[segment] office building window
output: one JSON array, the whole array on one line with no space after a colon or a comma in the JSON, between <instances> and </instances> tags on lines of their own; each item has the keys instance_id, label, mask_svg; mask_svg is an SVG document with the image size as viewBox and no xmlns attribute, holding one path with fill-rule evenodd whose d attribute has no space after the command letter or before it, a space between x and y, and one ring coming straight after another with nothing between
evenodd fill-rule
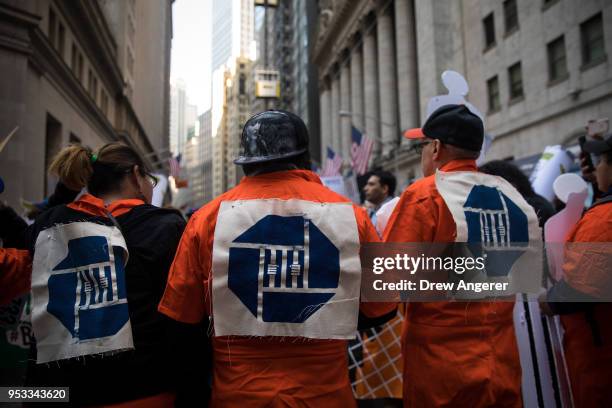
<instances>
[{"instance_id":1,"label":"office building window","mask_svg":"<svg viewBox=\"0 0 612 408\"><path fill-rule=\"evenodd\" d=\"M552 82L562 80L568 76L567 65L566 52L564 40L564 36L561 36L547 44L547 48L549 71L549 81Z\"/></svg>"},{"instance_id":2,"label":"office building window","mask_svg":"<svg viewBox=\"0 0 612 408\"><path fill-rule=\"evenodd\" d=\"M75 74L76 77L76 73L78 65L78 52L77 47L75 43L73 43L71 49L71 68Z\"/></svg>"},{"instance_id":3,"label":"office building window","mask_svg":"<svg viewBox=\"0 0 612 408\"><path fill-rule=\"evenodd\" d=\"M495 45L495 33L494 16L492 12L488 16L483 19L484 39L485 50Z\"/></svg>"},{"instance_id":4,"label":"office building window","mask_svg":"<svg viewBox=\"0 0 612 408\"><path fill-rule=\"evenodd\" d=\"M240 74L239 81L239 93L242 95L246 94L246 75L244 74Z\"/></svg>"},{"instance_id":5,"label":"office building window","mask_svg":"<svg viewBox=\"0 0 612 408\"><path fill-rule=\"evenodd\" d=\"M88 71L88 90L91 96L96 103L97 103L97 95L98 91L97 86L98 86L97 81L93 72L90 68Z\"/></svg>"},{"instance_id":6,"label":"office building window","mask_svg":"<svg viewBox=\"0 0 612 408\"><path fill-rule=\"evenodd\" d=\"M62 60L64 56L65 44L65 29L64 25L60 23L58 27L58 33L56 49L62 58Z\"/></svg>"},{"instance_id":7,"label":"office building window","mask_svg":"<svg viewBox=\"0 0 612 408\"><path fill-rule=\"evenodd\" d=\"M45 169L48 169L54 157L62 149L62 124L54 117L47 113L46 117L45 146ZM58 180L56 177L47 172L46 171L45 180L45 195L49 195L53 191Z\"/></svg>"},{"instance_id":8,"label":"office building window","mask_svg":"<svg viewBox=\"0 0 612 408\"><path fill-rule=\"evenodd\" d=\"M488 101L489 114L497 111L501 108L500 104L499 85L498 77L494 76L487 81Z\"/></svg>"},{"instance_id":9,"label":"office building window","mask_svg":"<svg viewBox=\"0 0 612 408\"><path fill-rule=\"evenodd\" d=\"M134 72L134 57L132 52L130 48L128 46L127 51L127 68L129 73L133 78Z\"/></svg>"},{"instance_id":10,"label":"office building window","mask_svg":"<svg viewBox=\"0 0 612 408\"><path fill-rule=\"evenodd\" d=\"M81 53L79 53L78 57L77 72L77 76L80 82L82 82L83 78L83 65L84 65L83 61L83 57Z\"/></svg>"},{"instance_id":11,"label":"office building window","mask_svg":"<svg viewBox=\"0 0 612 408\"><path fill-rule=\"evenodd\" d=\"M108 101L108 96L104 90L101 90L101 102L100 107L105 116L109 115L108 114L108 105L109 99Z\"/></svg>"},{"instance_id":12,"label":"office building window","mask_svg":"<svg viewBox=\"0 0 612 408\"><path fill-rule=\"evenodd\" d=\"M521 67L521 63L517 61L517 63L508 68L509 87L509 91L510 101L514 100L524 97L523 89L522 74Z\"/></svg>"},{"instance_id":13,"label":"office building window","mask_svg":"<svg viewBox=\"0 0 612 408\"><path fill-rule=\"evenodd\" d=\"M602 61L606 58L604 40L602 14L599 13L580 25L581 34L582 54L583 65L588 66Z\"/></svg>"},{"instance_id":14,"label":"office building window","mask_svg":"<svg viewBox=\"0 0 612 408\"><path fill-rule=\"evenodd\" d=\"M83 56L80 52L77 51L77 64L76 68L75 73L80 83L81 82L82 84L83 78L83 67L84 63Z\"/></svg>"},{"instance_id":15,"label":"office building window","mask_svg":"<svg viewBox=\"0 0 612 408\"><path fill-rule=\"evenodd\" d=\"M505 32L506 34L510 33L518 28L518 16L517 5L516 0L506 0L503 4L504 12Z\"/></svg>"},{"instance_id":16,"label":"office building window","mask_svg":"<svg viewBox=\"0 0 612 408\"><path fill-rule=\"evenodd\" d=\"M49 9L49 15L48 36L49 40L54 47L55 45L56 33L56 28L57 20L56 15L53 9Z\"/></svg>"}]
</instances>

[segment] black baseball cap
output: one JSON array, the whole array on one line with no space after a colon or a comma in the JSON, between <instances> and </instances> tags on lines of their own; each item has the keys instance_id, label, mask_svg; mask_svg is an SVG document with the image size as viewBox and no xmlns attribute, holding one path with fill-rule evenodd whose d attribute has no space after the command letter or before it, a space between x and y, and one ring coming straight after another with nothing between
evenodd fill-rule
<instances>
[{"instance_id":1,"label":"black baseball cap","mask_svg":"<svg viewBox=\"0 0 612 408\"><path fill-rule=\"evenodd\" d=\"M612 151L612 133L607 135L604 139L593 139L586 142L583 146L583 150L588 153L598 155Z\"/></svg>"},{"instance_id":2,"label":"black baseball cap","mask_svg":"<svg viewBox=\"0 0 612 408\"><path fill-rule=\"evenodd\" d=\"M404 132L404 137L411 139L419 139L426 138L437 139L444 143L468 150L473 151L480 151L482 147L484 136L484 126L482 121L478 116L471 112L467 106L463 105L444 105L433 112L427 119L422 128L410 129Z\"/></svg>"}]
</instances>

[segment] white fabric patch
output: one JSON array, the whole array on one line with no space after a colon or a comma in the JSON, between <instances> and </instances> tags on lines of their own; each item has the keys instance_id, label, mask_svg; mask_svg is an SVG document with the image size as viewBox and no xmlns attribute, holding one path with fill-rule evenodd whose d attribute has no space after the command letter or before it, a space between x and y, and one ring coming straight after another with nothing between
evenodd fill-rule
<instances>
[{"instance_id":1,"label":"white fabric patch","mask_svg":"<svg viewBox=\"0 0 612 408\"><path fill-rule=\"evenodd\" d=\"M126 294L125 272L128 256L127 246L119 228L87 222L76 222L52 227L40 232L36 240L32 278L32 323L37 342L37 362L42 363L86 355L120 351L134 348Z\"/></svg>"},{"instance_id":2,"label":"white fabric patch","mask_svg":"<svg viewBox=\"0 0 612 408\"><path fill-rule=\"evenodd\" d=\"M216 336L236 335L249 336L292 336L325 339L349 339L355 336L359 306L361 267L359 255L359 237L352 203L318 203L294 199L289 200L267 199L222 202L218 214L213 245L212 287L214 327Z\"/></svg>"},{"instance_id":3,"label":"white fabric patch","mask_svg":"<svg viewBox=\"0 0 612 408\"><path fill-rule=\"evenodd\" d=\"M502 295L520 292L527 287L539 287L539 277L542 270L541 231L535 211L512 185L501 177L475 172L447 172L437 171L435 176L436 186L447 206L456 224L456 242L480 243L487 257L487 270L474 276L472 281L493 282L509 282L508 290L497 294ZM481 296L474 293L474 298Z\"/></svg>"}]
</instances>

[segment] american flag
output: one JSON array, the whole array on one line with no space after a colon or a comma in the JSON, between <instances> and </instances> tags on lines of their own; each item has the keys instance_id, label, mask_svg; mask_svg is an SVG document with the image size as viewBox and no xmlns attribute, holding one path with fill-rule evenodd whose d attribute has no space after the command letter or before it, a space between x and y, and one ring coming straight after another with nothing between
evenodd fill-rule
<instances>
[{"instance_id":1,"label":"american flag","mask_svg":"<svg viewBox=\"0 0 612 408\"><path fill-rule=\"evenodd\" d=\"M340 171L342 164L342 158L339 154L334 152L331 148L327 147L327 158L325 163L321 172L321 177L331 177L340 175Z\"/></svg>"},{"instance_id":2,"label":"american flag","mask_svg":"<svg viewBox=\"0 0 612 408\"><path fill-rule=\"evenodd\" d=\"M181 154L178 154L175 158L174 156L169 159L170 175L171 176L176 179L180 176L181 166L180 168Z\"/></svg>"},{"instance_id":3,"label":"american flag","mask_svg":"<svg viewBox=\"0 0 612 408\"><path fill-rule=\"evenodd\" d=\"M356 128L352 126L352 145L351 149L352 167L357 175L362 175L366 173L370 156L373 146L373 140L364 135Z\"/></svg>"}]
</instances>

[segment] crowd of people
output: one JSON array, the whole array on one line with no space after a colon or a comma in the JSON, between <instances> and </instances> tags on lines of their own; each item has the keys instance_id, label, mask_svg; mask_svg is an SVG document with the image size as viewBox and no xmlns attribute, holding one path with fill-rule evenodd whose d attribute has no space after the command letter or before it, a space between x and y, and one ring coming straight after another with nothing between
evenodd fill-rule
<instances>
[{"instance_id":1,"label":"crowd of people","mask_svg":"<svg viewBox=\"0 0 612 408\"><path fill-rule=\"evenodd\" d=\"M363 190L367 204L361 207L325 187L311 168L308 131L301 118L289 112L276 110L259 113L246 122L241 137L241 154L235 161L246 173L239 185L203 206L186 221L179 212L150 205L156 177L132 147L111 142L94 151L79 145L66 146L55 158L48 169L61 180L43 210L29 227L9 206L0 208L0 305L31 292L31 318L35 339L29 351L25 385L70 387L70 404L131 407L199 406L230 407L345 407L357 405L349 376L346 344L360 331L403 319L400 368L404 384L385 402L390 406L423 407L446 406L522 406L521 368L513 320L514 302L411 302L399 305L395 302L359 302L361 274L360 245L373 242L408 243L507 243L542 241L542 225L556 212L551 203L535 193L526 176L510 162L495 161L476 167L485 134L482 120L466 105L445 105L433 111L422 127L405 133L420 153L423 176L395 198L396 180L388 171L372 171ZM573 254L567 262L564 278L552 286L541 302L543 312L562 315L565 351L574 401L576 407L612 406L612 333L608 320L611 304L597 301L612 286L610 272L589 264L584 254ZM570 242L612 242L612 135L585 143L584 150L596 162L582 170L600 194L566 238ZM590 298L590 303L562 301L577 292ZM499 205L510 209L503 220L495 215Z\"/></svg>"}]
</instances>

